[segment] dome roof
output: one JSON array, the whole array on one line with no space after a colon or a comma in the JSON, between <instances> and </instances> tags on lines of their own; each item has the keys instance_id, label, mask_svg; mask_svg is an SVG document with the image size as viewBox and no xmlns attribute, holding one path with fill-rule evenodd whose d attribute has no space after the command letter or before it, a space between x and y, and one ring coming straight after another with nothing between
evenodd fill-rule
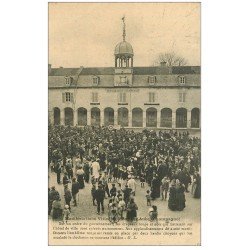
<instances>
[{"instance_id":1,"label":"dome roof","mask_svg":"<svg viewBox=\"0 0 250 250\"><path fill-rule=\"evenodd\" d=\"M133 55L133 49L131 44L125 41L123 41L116 45L114 54L117 55Z\"/></svg>"}]
</instances>

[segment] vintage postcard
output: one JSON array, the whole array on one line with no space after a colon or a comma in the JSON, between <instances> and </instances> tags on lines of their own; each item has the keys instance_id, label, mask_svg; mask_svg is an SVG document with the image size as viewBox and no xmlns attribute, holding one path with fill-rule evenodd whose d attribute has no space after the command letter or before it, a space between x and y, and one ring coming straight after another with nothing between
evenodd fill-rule
<instances>
[{"instance_id":1,"label":"vintage postcard","mask_svg":"<svg viewBox=\"0 0 250 250\"><path fill-rule=\"evenodd\" d=\"M201 124L200 120L201 104L200 26L200 3L195 2L185 3L48 3L49 24L48 111L49 118L48 139L48 219L49 245L201 245Z\"/></svg>"}]
</instances>

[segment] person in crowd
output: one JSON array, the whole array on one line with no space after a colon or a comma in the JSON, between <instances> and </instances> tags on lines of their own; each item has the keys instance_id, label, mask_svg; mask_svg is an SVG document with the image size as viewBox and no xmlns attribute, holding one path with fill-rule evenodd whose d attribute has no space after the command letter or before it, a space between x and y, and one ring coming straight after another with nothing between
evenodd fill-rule
<instances>
[{"instance_id":1,"label":"person in crowd","mask_svg":"<svg viewBox=\"0 0 250 250\"><path fill-rule=\"evenodd\" d=\"M140 176L140 183L142 188L144 188L145 184L145 173L142 172Z\"/></svg>"},{"instance_id":2,"label":"person in crowd","mask_svg":"<svg viewBox=\"0 0 250 250\"><path fill-rule=\"evenodd\" d=\"M127 220L132 222L133 221L137 219L137 213L138 207L136 203L134 202L134 198L131 198L127 206L127 218L126 218Z\"/></svg>"},{"instance_id":3,"label":"person in crowd","mask_svg":"<svg viewBox=\"0 0 250 250\"><path fill-rule=\"evenodd\" d=\"M55 167L55 171L57 175L57 183L60 184L61 182L61 173L62 171L61 160L58 160Z\"/></svg>"},{"instance_id":4,"label":"person in crowd","mask_svg":"<svg viewBox=\"0 0 250 250\"><path fill-rule=\"evenodd\" d=\"M155 199L160 197L160 191L161 183L157 175L155 174L154 174L151 184L151 196L152 200L156 200Z\"/></svg>"},{"instance_id":5,"label":"person in crowd","mask_svg":"<svg viewBox=\"0 0 250 250\"><path fill-rule=\"evenodd\" d=\"M162 179L161 184L161 194L162 200L167 200L167 194L169 187L169 180L167 176L166 176Z\"/></svg>"},{"instance_id":6,"label":"person in crowd","mask_svg":"<svg viewBox=\"0 0 250 250\"><path fill-rule=\"evenodd\" d=\"M124 191L123 189L124 196L124 200L126 204L126 207L130 199L131 191L131 189L127 186L129 185L126 185Z\"/></svg>"},{"instance_id":7,"label":"person in crowd","mask_svg":"<svg viewBox=\"0 0 250 250\"><path fill-rule=\"evenodd\" d=\"M100 168L99 159L98 159L92 163L92 173L96 180L97 181L98 181L100 170Z\"/></svg>"},{"instance_id":8,"label":"person in crowd","mask_svg":"<svg viewBox=\"0 0 250 250\"><path fill-rule=\"evenodd\" d=\"M91 193L93 206L97 206L95 202L96 198L96 184L92 184Z\"/></svg>"},{"instance_id":9,"label":"person in crowd","mask_svg":"<svg viewBox=\"0 0 250 250\"><path fill-rule=\"evenodd\" d=\"M63 212L63 219L66 223L69 219L70 213L71 213L69 209L69 206L67 205L65 205Z\"/></svg>"},{"instance_id":10,"label":"person in crowd","mask_svg":"<svg viewBox=\"0 0 250 250\"><path fill-rule=\"evenodd\" d=\"M69 179L70 181L73 177L73 166L72 159L70 158L66 160L66 163L65 168Z\"/></svg>"},{"instance_id":11,"label":"person in crowd","mask_svg":"<svg viewBox=\"0 0 250 250\"><path fill-rule=\"evenodd\" d=\"M73 202L74 203L73 206L77 206L77 201L76 197L79 192L79 184L76 179L76 177L73 177L72 180L72 186L71 190L72 194Z\"/></svg>"},{"instance_id":12,"label":"person in crowd","mask_svg":"<svg viewBox=\"0 0 250 250\"><path fill-rule=\"evenodd\" d=\"M64 185L65 185L69 183L70 182L68 177L68 173L66 172L65 171L63 178L63 182L62 180L63 184Z\"/></svg>"},{"instance_id":13,"label":"person in crowd","mask_svg":"<svg viewBox=\"0 0 250 250\"><path fill-rule=\"evenodd\" d=\"M120 197L122 196L118 197L119 200L118 205L118 209L122 220L123 218L124 220L123 214L126 208L126 204L122 197Z\"/></svg>"},{"instance_id":14,"label":"person in crowd","mask_svg":"<svg viewBox=\"0 0 250 250\"><path fill-rule=\"evenodd\" d=\"M185 207L185 200L186 202L185 195L185 188L184 184L182 184L177 178L176 183L176 208L178 211L182 211Z\"/></svg>"},{"instance_id":15,"label":"person in crowd","mask_svg":"<svg viewBox=\"0 0 250 250\"><path fill-rule=\"evenodd\" d=\"M158 215L157 206L153 205L149 210L149 215L150 221L157 221L158 217Z\"/></svg>"},{"instance_id":16,"label":"person in crowd","mask_svg":"<svg viewBox=\"0 0 250 250\"><path fill-rule=\"evenodd\" d=\"M51 210L52 215L52 219L55 220L62 220L63 212L60 196L59 195L55 197L57 198L53 201L52 206L52 212Z\"/></svg>"},{"instance_id":17,"label":"person in crowd","mask_svg":"<svg viewBox=\"0 0 250 250\"><path fill-rule=\"evenodd\" d=\"M95 193L95 197L97 202L97 214L100 214L100 211L101 209L103 214L104 212L104 205L105 191L103 189L102 185L98 185L98 188Z\"/></svg>"},{"instance_id":18,"label":"person in crowd","mask_svg":"<svg viewBox=\"0 0 250 250\"><path fill-rule=\"evenodd\" d=\"M69 190L68 185L67 183L64 187L64 192L65 204L69 206L69 210L71 211L70 203L72 198L72 195L70 189Z\"/></svg>"},{"instance_id":19,"label":"person in crowd","mask_svg":"<svg viewBox=\"0 0 250 250\"><path fill-rule=\"evenodd\" d=\"M175 211L177 208L176 194L175 179L173 179L171 183L170 190L169 188L169 193L168 206L170 210Z\"/></svg>"},{"instance_id":20,"label":"person in crowd","mask_svg":"<svg viewBox=\"0 0 250 250\"><path fill-rule=\"evenodd\" d=\"M129 189L131 189L131 195L132 193L135 197L136 189L136 182L133 176L128 176L129 179L127 183Z\"/></svg>"},{"instance_id":21,"label":"person in crowd","mask_svg":"<svg viewBox=\"0 0 250 250\"><path fill-rule=\"evenodd\" d=\"M147 206L151 206L151 194L150 190L147 190L146 193L146 200Z\"/></svg>"},{"instance_id":22,"label":"person in crowd","mask_svg":"<svg viewBox=\"0 0 250 250\"><path fill-rule=\"evenodd\" d=\"M117 190L114 183L112 185L112 189L111 187L110 192L111 197L115 197L117 192Z\"/></svg>"},{"instance_id":23,"label":"person in crowd","mask_svg":"<svg viewBox=\"0 0 250 250\"><path fill-rule=\"evenodd\" d=\"M86 183L89 183L90 177L90 165L88 161L84 158L83 161L83 168L85 175L85 179Z\"/></svg>"},{"instance_id":24,"label":"person in crowd","mask_svg":"<svg viewBox=\"0 0 250 250\"><path fill-rule=\"evenodd\" d=\"M196 171L194 175L194 179L192 187L192 193L193 197L199 199L201 196L201 181L200 174Z\"/></svg>"},{"instance_id":25,"label":"person in crowd","mask_svg":"<svg viewBox=\"0 0 250 250\"><path fill-rule=\"evenodd\" d=\"M48 213L49 215L51 214L52 206L53 201L57 199L58 197L60 198L59 192L55 189L55 186L52 186L50 190L49 188L49 192L48 197L49 203L48 205L49 209Z\"/></svg>"},{"instance_id":26,"label":"person in crowd","mask_svg":"<svg viewBox=\"0 0 250 250\"><path fill-rule=\"evenodd\" d=\"M76 174L77 178L77 182L79 183L79 189L83 189L85 187L84 178L84 172L82 166L80 166L78 170L77 168Z\"/></svg>"}]
</instances>

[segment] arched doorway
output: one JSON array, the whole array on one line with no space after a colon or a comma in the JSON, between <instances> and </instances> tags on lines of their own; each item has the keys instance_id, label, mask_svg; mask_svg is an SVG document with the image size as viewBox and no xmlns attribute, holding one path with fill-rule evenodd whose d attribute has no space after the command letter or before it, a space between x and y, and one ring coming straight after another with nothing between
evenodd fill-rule
<instances>
[{"instance_id":1,"label":"arched doorway","mask_svg":"<svg viewBox=\"0 0 250 250\"><path fill-rule=\"evenodd\" d=\"M176 128L186 128L187 126L187 109L183 108L180 108L176 110Z\"/></svg>"},{"instance_id":2,"label":"arched doorway","mask_svg":"<svg viewBox=\"0 0 250 250\"><path fill-rule=\"evenodd\" d=\"M100 126L100 109L96 107L95 107L91 109L91 125L94 126Z\"/></svg>"},{"instance_id":3,"label":"arched doorway","mask_svg":"<svg viewBox=\"0 0 250 250\"><path fill-rule=\"evenodd\" d=\"M143 110L140 108L134 108L132 111L132 126L135 127L142 127L143 125Z\"/></svg>"},{"instance_id":4,"label":"arched doorway","mask_svg":"<svg viewBox=\"0 0 250 250\"><path fill-rule=\"evenodd\" d=\"M148 108L146 111L146 127L157 127L157 109L155 108Z\"/></svg>"},{"instance_id":5,"label":"arched doorway","mask_svg":"<svg viewBox=\"0 0 250 250\"><path fill-rule=\"evenodd\" d=\"M114 125L114 109L113 109L109 107L107 108L105 108L104 111L104 125L106 126L110 125Z\"/></svg>"},{"instance_id":6,"label":"arched doorway","mask_svg":"<svg viewBox=\"0 0 250 250\"><path fill-rule=\"evenodd\" d=\"M160 126L163 127L171 128L172 126L172 110L169 108L163 108L161 111L161 122Z\"/></svg>"},{"instance_id":7,"label":"arched doorway","mask_svg":"<svg viewBox=\"0 0 250 250\"><path fill-rule=\"evenodd\" d=\"M65 108L65 125L68 126L73 126L73 109L71 108Z\"/></svg>"},{"instance_id":8,"label":"arched doorway","mask_svg":"<svg viewBox=\"0 0 250 250\"><path fill-rule=\"evenodd\" d=\"M54 111L53 114L54 112L53 116L54 114L54 125L60 125L60 109L56 107L55 107L53 111Z\"/></svg>"},{"instance_id":9,"label":"arched doorway","mask_svg":"<svg viewBox=\"0 0 250 250\"><path fill-rule=\"evenodd\" d=\"M199 123L200 125L200 112L199 108L193 108L191 112L191 127L194 128L198 128L200 127Z\"/></svg>"},{"instance_id":10,"label":"arched doorway","mask_svg":"<svg viewBox=\"0 0 250 250\"><path fill-rule=\"evenodd\" d=\"M118 111L118 125L120 125L126 127L128 126L128 109L123 107L121 108L119 108Z\"/></svg>"},{"instance_id":11,"label":"arched doorway","mask_svg":"<svg viewBox=\"0 0 250 250\"><path fill-rule=\"evenodd\" d=\"M78 124L79 126L83 126L87 125L87 110L84 108L78 108L78 113L77 111L78 119Z\"/></svg>"}]
</instances>

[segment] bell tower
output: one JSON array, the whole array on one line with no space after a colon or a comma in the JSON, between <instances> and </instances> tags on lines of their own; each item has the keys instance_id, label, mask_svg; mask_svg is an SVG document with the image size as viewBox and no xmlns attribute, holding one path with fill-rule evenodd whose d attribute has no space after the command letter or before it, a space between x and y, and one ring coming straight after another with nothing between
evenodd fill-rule
<instances>
[{"instance_id":1,"label":"bell tower","mask_svg":"<svg viewBox=\"0 0 250 250\"><path fill-rule=\"evenodd\" d=\"M124 40L116 45L114 54L115 58L115 70L114 85L117 86L128 86L132 85L133 64L133 57L134 55L132 45L126 41L126 30L125 17L124 15L122 19L123 25L123 31L122 35Z\"/></svg>"}]
</instances>

